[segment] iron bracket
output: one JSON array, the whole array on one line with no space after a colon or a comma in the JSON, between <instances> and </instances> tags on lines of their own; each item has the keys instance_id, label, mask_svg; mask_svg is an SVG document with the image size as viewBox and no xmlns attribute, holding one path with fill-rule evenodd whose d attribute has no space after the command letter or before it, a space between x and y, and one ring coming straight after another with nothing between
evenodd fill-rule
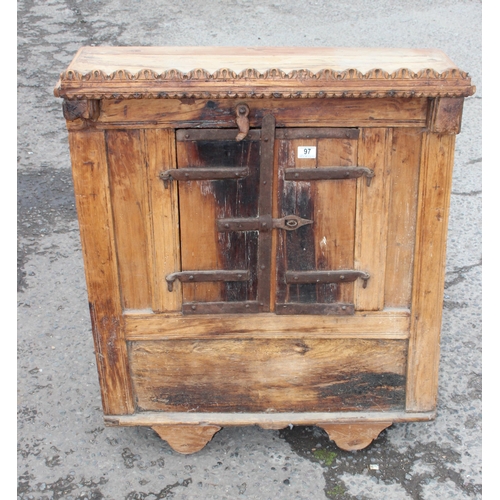
<instances>
[{"instance_id":1,"label":"iron bracket","mask_svg":"<svg viewBox=\"0 0 500 500\"><path fill-rule=\"evenodd\" d=\"M285 180L294 181L336 180L343 180L361 177L362 176L366 176L366 185L370 187L371 180L375 175L374 171L366 167L361 167L329 167L307 168L289 168L285 169Z\"/></svg>"},{"instance_id":2,"label":"iron bracket","mask_svg":"<svg viewBox=\"0 0 500 500\"><path fill-rule=\"evenodd\" d=\"M366 288L368 280L371 276L369 274L363 271L353 270L346 270L324 271L313 270L311 271L286 271L285 278L287 284L324 283L341 283L352 282L359 278L364 281L363 288Z\"/></svg>"},{"instance_id":3,"label":"iron bracket","mask_svg":"<svg viewBox=\"0 0 500 500\"><path fill-rule=\"evenodd\" d=\"M247 270L209 270L207 271L189 271L175 272L170 274L165 278L167 282L169 291L173 292L173 285L176 280L189 283L196 282L211 282L248 281L251 273Z\"/></svg>"}]
</instances>

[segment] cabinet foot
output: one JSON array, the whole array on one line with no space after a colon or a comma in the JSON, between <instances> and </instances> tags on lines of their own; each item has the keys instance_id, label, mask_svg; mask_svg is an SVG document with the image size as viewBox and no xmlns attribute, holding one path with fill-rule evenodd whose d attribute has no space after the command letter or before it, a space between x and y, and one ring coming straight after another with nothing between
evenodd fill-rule
<instances>
[{"instance_id":1,"label":"cabinet foot","mask_svg":"<svg viewBox=\"0 0 500 500\"><path fill-rule=\"evenodd\" d=\"M221 429L221 427L214 425L153 425L152 429L176 451L183 454L191 454L199 451L212 439L213 435Z\"/></svg>"},{"instance_id":2,"label":"cabinet foot","mask_svg":"<svg viewBox=\"0 0 500 500\"><path fill-rule=\"evenodd\" d=\"M360 450L366 447L378 436L381 431L390 426L393 422L365 422L367 423L348 424L350 423L328 424L316 424L326 431L329 436L330 440L334 441L337 446L342 449L348 451Z\"/></svg>"}]
</instances>

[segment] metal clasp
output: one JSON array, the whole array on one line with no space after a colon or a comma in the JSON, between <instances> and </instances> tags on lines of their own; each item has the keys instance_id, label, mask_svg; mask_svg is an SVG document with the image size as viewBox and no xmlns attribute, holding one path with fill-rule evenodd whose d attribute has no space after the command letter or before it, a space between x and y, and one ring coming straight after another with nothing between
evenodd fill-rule
<instances>
[{"instance_id":1,"label":"metal clasp","mask_svg":"<svg viewBox=\"0 0 500 500\"><path fill-rule=\"evenodd\" d=\"M241 103L236 106L236 122L240 131L236 137L236 141L240 141L244 139L247 135L249 131L249 122L248 118L249 112L249 108L245 103Z\"/></svg>"}]
</instances>

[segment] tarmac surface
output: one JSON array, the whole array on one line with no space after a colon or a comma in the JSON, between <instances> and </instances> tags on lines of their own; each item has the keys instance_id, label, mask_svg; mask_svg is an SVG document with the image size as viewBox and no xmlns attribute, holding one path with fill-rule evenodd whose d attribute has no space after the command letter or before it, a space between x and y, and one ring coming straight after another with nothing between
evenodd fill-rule
<instances>
[{"instance_id":1,"label":"tarmac surface","mask_svg":"<svg viewBox=\"0 0 500 500\"><path fill-rule=\"evenodd\" d=\"M472 0L299 1L273 0L220 2L181 0L19 0L18 13L18 499L49 500L266 499L459 500L482 498L481 451L481 154L481 1ZM52 87L82 45L360 46L442 48L460 68L469 72L477 88L476 95L466 99L461 133L457 138L450 214L437 419L431 423L394 424L364 451L346 452L337 448L318 427L292 427L280 432L251 427L223 428L201 452L185 456L176 453L149 428L105 428L103 421L72 186L66 128L60 101L53 96Z\"/></svg>"}]
</instances>

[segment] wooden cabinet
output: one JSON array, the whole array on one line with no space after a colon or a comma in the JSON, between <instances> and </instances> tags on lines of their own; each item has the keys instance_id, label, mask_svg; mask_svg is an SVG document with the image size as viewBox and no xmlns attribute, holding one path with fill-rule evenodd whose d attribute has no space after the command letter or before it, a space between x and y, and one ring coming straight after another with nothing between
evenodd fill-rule
<instances>
[{"instance_id":1,"label":"wooden cabinet","mask_svg":"<svg viewBox=\"0 0 500 500\"><path fill-rule=\"evenodd\" d=\"M181 454L200 450L222 426L257 424L269 430L304 424L321 426L342 449L361 449L393 422L428 420L435 417L447 223L455 136L459 132L464 98L474 93L469 76L454 65L441 51L432 50L384 49L157 47L84 47L58 81L54 94L64 99L91 316L106 424L151 426Z\"/></svg>"}]
</instances>

